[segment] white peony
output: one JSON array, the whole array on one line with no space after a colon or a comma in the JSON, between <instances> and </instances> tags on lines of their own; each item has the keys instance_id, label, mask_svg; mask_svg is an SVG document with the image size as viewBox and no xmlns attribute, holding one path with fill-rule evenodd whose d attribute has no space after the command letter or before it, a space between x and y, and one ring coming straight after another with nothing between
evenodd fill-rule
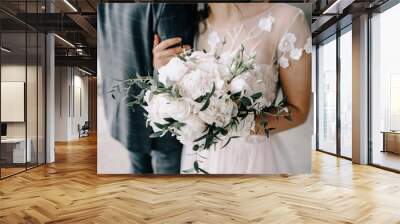
<instances>
[{"instance_id":1,"label":"white peony","mask_svg":"<svg viewBox=\"0 0 400 224\"><path fill-rule=\"evenodd\" d=\"M213 85L215 84L217 90L220 91L224 86L224 82L220 79L216 73L211 73L200 70L194 70L183 77L181 81L178 83L179 93L184 97L194 100L201 96L203 96L207 93L211 92Z\"/></svg>"},{"instance_id":2,"label":"white peony","mask_svg":"<svg viewBox=\"0 0 400 224\"><path fill-rule=\"evenodd\" d=\"M164 124L167 122L164 119L166 118L164 114L160 112L160 108L161 108L169 102L169 100L167 96L167 94L157 94L159 95L154 95L150 97L147 98L149 98L147 103L148 105L143 107L148 113L147 118L150 123L151 126L155 132L160 131L160 129L153 123L157 123ZM150 94L147 95L150 96Z\"/></svg>"},{"instance_id":3,"label":"white peony","mask_svg":"<svg viewBox=\"0 0 400 224\"><path fill-rule=\"evenodd\" d=\"M204 72L211 73L215 72L218 68L218 65L215 59L208 59L202 58L204 59L199 60L196 66L196 69Z\"/></svg>"},{"instance_id":4,"label":"white peony","mask_svg":"<svg viewBox=\"0 0 400 224\"><path fill-rule=\"evenodd\" d=\"M184 76L188 69L188 67L184 64L186 63L177 57L173 57L169 62L169 63L163 66L158 70L159 74L159 81L164 84L164 85L169 86L174 83L179 81Z\"/></svg>"},{"instance_id":5,"label":"white peony","mask_svg":"<svg viewBox=\"0 0 400 224\"><path fill-rule=\"evenodd\" d=\"M295 43L297 39L295 35L292 33L285 33L280 41L278 45L278 50L282 52L287 52L291 51L294 47L294 43Z\"/></svg>"},{"instance_id":6,"label":"white peony","mask_svg":"<svg viewBox=\"0 0 400 224\"><path fill-rule=\"evenodd\" d=\"M226 51L220 54L219 62L224 65L229 66L231 66L233 60L235 55L235 52Z\"/></svg>"},{"instance_id":7,"label":"white peony","mask_svg":"<svg viewBox=\"0 0 400 224\"><path fill-rule=\"evenodd\" d=\"M168 123L164 120L167 118L172 118L178 121L182 121L186 119L190 115L191 111L191 107L189 103L188 103L182 99L176 99L171 97L167 94L159 94L151 96L153 97L147 102L149 105L144 107L148 113L148 120L151 126L155 132L160 131L160 129L154 123L164 124Z\"/></svg>"},{"instance_id":8,"label":"white peony","mask_svg":"<svg viewBox=\"0 0 400 224\"><path fill-rule=\"evenodd\" d=\"M216 96L211 97L209 106L208 106L206 110L202 111L199 111L198 115L201 120L210 125L214 124L218 127L223 127L230 123L231 118L237 115L238 111L237 105L228 97L230 96L224 95L226 96L218 97L214 97Z\"/></svg>"},{"instance_id":9,"label":"white peony","mask_svg":"<svg viewBox=\"0 0 400 224\"><path fill-rule=\"evenodd\" d=\"M170 97L170 101L162 108L160 108L160 112L166 117L169 117L180 122L181 122L187 118L191 113L191 105L185 100L181 98L175 99Z\"/></svg>"},{"instance_id":10,"label":"white peony","mask_svg":"<svg viewBox=\"0 0 400 224\"><path fill-rule=\"evenodd\" d=\"M199 138L205 134L204 132L206 129L206 124L196 116L195 115L191 115L181 122L185 123L185 124L181 129L181 130L176 132L180 135L176 137L182 144L186 145L190 145L197 144L193 141Z\"/></svg>"}]
</instances>

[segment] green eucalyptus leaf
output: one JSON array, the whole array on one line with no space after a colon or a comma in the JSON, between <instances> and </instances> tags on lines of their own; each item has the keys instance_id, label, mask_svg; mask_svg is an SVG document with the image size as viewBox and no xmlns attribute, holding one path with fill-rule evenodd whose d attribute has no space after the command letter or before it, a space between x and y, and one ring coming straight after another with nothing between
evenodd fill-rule
<instances>
[{"instance_id":1,"label":"green eucalyptus leaf","mask_svg":"<svg viewBox=\"0 0 400 224\"><path fill-rule=\"evenodd\" d=\"M163 131L159 131L154 133L153 133L148 137L152 138L156 138L160 137L164 135L164 132Z\"/></svg>"},{"instance_id":2,"label":"green eucalyptus leaf","mask_svg":"<svg viewBox=\"0 0 400 224\"><path fill-rule=\"evenodd\" d=\"M172 118L164 118L165 121L169 123L173 123L177 121L176 120Z\"/></svg>"},{"instance_id":3,"label":"green eucalyptus leaf","mask_svg":"<svg viewBox=\"0 0 400 224\"><path fill-rule=\"evenodd\" d=\"M167 125L162 124L155 122L154 123L158 128L163 129L167 128L169 126Z\"/></svg>"},{"instance_id":4,"label":"green eucalyptus leaf","mask_svg":"<svg viewBox=\"0 0 400 224\"><path fill-rule=\"evenodd\" d=\"M194 140L194 142L196 142L200 141L204 139L208 136L208 133Z\"/></svg>"},{"instance_id":5,"label":"green eucalyptus leaf","mask_svg":"<svg viewBox=\"0 0 400 224\"><path fill-rule=\"evenodd\" d=\"M207 99L203 106L201 107L200 111L205 111L208 107L210 103L210 99Z\"/></svg>"},{"instance_id":6,"label":"green eucalyptus leaf","mask_svg":"<svg viewBox=\"0 0 400 224\"><path fill-rule=\"evenodd\" d=\"M251 104L252 104L250 99L244 96L240 99L240 103L245 107L251 106Z\"/></svg>"},{"instance_id":7,"label":"green eucalyptus leaf","mask_svg":"<svg viewBox=\"0 0 400 224\"><path fill-rule=\"evenodd\" d=\"M198 103L204 102L202 101L207 97L203 96L199 96L201 97L196 98L194 101Z\"/></svg>"},{"instance_id":8,"label":"green eucalyptus leaf","mask_svg":"<svg viewBox=\"0 0 400 224\"><path fill-rule=\"evenodd\" d=\"M199 164L197 160L195 161L194 162L194 169L198 174L200 170L199 171L199 167L200 169Z\"/></svg>"},{"instance_id":9,"label":"green eucalyptus leaf","mask_svg":"<svg viewBox=\"0 0 400 224\"><path fill-rule=\"evenodd\" d=\"M259 98L263 95L261 94L263 93L259 92L254 94L250 97L254 100L260 99Z\"/></svg>"}]
</instances>

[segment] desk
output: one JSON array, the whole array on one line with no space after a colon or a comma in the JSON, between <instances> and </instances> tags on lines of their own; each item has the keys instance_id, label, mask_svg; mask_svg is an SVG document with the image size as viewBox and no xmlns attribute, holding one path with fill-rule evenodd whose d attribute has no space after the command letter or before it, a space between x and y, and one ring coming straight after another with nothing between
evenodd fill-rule
<instances>
[{"instance_id":1,"label":"desk","mask_svg":"<svg viewBox=\"0 0 400 224\"><path fill-rule=\"evenodd\" d=\"M20 163L31 162L32 155L31 152L31 148L32 142L30 138L28 138L25 142L25 138L4 138L6 139L1 139L1 154L2 158L0 159L4 159L7 163ZM25 146L26 142L28 143L26 149L26 153L25 150Z\"/></svg>"},{"instance_id":2,"label":"desk","mask_svg":"<svg viewBox=\"0 0 400 224\"><path fill-rule=\"evenodd\" d=\"M398 154L400 154L400 132L398 131L385 131L387 132L382 132L383 136L383 148L382 152L390 152Z\"/></svg>"}]
</instances>

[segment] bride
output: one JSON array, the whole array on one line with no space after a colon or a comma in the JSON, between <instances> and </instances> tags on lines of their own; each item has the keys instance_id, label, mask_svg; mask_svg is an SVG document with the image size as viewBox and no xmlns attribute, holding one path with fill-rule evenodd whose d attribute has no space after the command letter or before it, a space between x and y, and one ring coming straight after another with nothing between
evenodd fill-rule
<instances>
[{"instance_id":1,"label":"bride","mask_svg":"<svg viewBox=\"0 0 400 224\"><path fill-rule=\"evenodd\" d=\"M298 126L305 122L309 112L311 93L311 38L309 28L302 10L286 4L268 3L210 3L207 7L207 16L199 22L199 31L193 47L198 50L217 51L221 53L235 52L243 45L248 54L256 53L257 69L264 73L267 81L268 89L267 96L271 99L277 99L280 89L286 97L291 110L292 121L270 117L256 117L256 123L254 131L251 136L233 139L228 145L223 148L217 144L216 150L203 151L201 157L204 158L201 164L202 168L211 174L256 174L289 173L291 165L289 159L281 154L285 151L283 141L278 141L276 135L281 132ZM177 53L190 46L171 47L180 42L180 38L173 38L160 42L156 35L154 42L155 46L153 51L155 69L167 63ZM192 168L194 159L191 146L184 146L182 157L182 171ZM273 129L267 138L260 123L264 119L268 120L269 128ZM307 133L299 138L300 140L311 136Z\"/></svg>"}]
</instances>

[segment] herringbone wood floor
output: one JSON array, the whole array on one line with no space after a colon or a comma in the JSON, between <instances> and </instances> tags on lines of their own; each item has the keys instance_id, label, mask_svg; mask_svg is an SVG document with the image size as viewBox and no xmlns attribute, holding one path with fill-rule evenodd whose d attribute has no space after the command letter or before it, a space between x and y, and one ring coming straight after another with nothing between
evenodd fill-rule
<instances>
[{"instance_id":1,"label":"herringbone wood floor","mask_svg":"<svg viewBox=\"0 0 400 224\"><path fill-rule=\"evenodd\" d=\"M313 174L287 177L273 176L175 177L100 176L96 174L96 139L92 137L67 144L58 144L55 164L40 167L10 178L0 181L0 223L158 223L309 223L400 223L400 175L375 168L366 166L353 165L348 161L320 153L313 153Z\"/></svg>"}]
</instances>

